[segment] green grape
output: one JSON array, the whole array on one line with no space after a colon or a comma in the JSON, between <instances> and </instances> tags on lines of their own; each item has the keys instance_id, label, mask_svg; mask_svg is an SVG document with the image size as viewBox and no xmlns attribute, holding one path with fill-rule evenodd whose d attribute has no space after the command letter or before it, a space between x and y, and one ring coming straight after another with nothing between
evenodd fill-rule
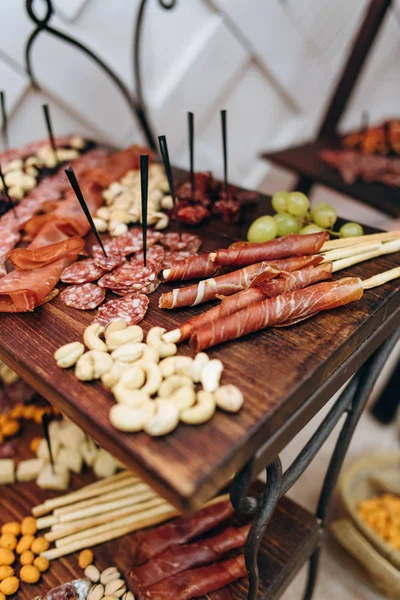
<instances>
[{"instance_id":1,"label":"green grape","mask_svg":"<svg viewBox=\"0 0 400 600\"><path fill-rule=\"evenodd\" d=\"M286 204L286 208L287 212L294 216L304 217L307 213L309 208L309 201L306 195L300 192L290 192Z\"/></svg>"},{"instance_id":2,"label":"green grape","mask_svg":"<svg viewBox=\"0 0 400 600\"><path fill-rule=\"evenodd\" d=\"M340 229L339 232L340 236L345 238L347 237L351 237L362 236L364 233L362 226L357 223L353 222L347 222L349 223L345 223Z\"/></svg>"},{"instance_id":3,"label":"green grape","mask_svg":"<svg viewBox=\"0 0 400 600\"><path fill-rule=\"evenodd\" d=\"M277 214L273 216L278 225L278 229L277 236L280 237L290 234L298 233L301 227L299 220L295 217L291 215L286 213Z\"/></svg>"},{"instance_id":4,"label":"green grape","mask_svg":"<svg viewBox=\"0 0 400 600\"><path fill-rule=\"evenodd\" d=\"M286 210L286 205L289 194L288 192L284 191L277 191L272 197L272 205L276 213L284 213Z\"/></svg>"},{"instance_id":5,"label":"green grape","mask_svg":"<svg viewBox=\"0 0 400 600\"><path fill-rule=\"evenodd\" d=\"M312 223L304 227L300 230L300 234L304 235L309 234L319 233L320 232L325 231L325 230L317 225Z\"/></svg>"},{"instance_id":6,"label":"green grape","mask_svg":"<svg viewBox=\"0 0 400 600\"><path fill-rule=\"evenodd\" d=\"M316 205L311 212L311 217L315 224L325 229L331 229L335 223L337 219L337 215L335 209L330 205L326 203L322 203Z\"/></svg>"},{"instance_id":7,"label":"green grape","mask_svg":"<svg viewBox=\"0 0 400 600\"><path fill-rule=\"evenodd\" d=\"M278 225L273 216L262 216L255 220L250 227L247 234L247 238L249 242L264 242L273 239L277 236L278 229Z\"/></svg>"}]
</instances>

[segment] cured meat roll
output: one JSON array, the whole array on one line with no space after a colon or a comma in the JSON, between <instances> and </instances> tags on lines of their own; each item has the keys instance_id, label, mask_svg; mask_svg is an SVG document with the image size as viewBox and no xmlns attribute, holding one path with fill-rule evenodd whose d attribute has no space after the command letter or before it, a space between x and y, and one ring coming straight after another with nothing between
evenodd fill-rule
<instances>
[{"instance_id":1,"label":"cured meat roll","mask_svg":"<svg viewBox=\"0 0 400 600\"><path fill-rule=\"evenodd\" d=\"M212 323L194 332L190 341L192 347L197 352L232 339L236 339L264 328L283 324L290 325L314 315L321 311L339 307L362 297L363 291L361 279L348 277L337 281L319 283L304 289L286 293L256 303L231 315L223 317Z\"/></svg>"},{"instance_id":2,"label":"cured meat roll","mask_svg":"<svg viewBox=\"0 0 400 600\"><path fill-rule=\"evenodd\" d=\"M222 501L204 508L194 515L177 519L172 522L152 530L138 533L135 537L132 554L133 556L133 566L140 565L154 557L177 545L183 544L197 537L216 526L228 518L233 514L233 507L229 501Z\"/></svg>"},{"instance_id":3,"label":"cured meat roll","mask_svg":"<svg viewBox=\"0 0 400 600\"><path fill-rule=\"evenodd\" d=\"M213 278L207 279L191 286L174 290L170 292L162 294L159 301L159 308L171 309L187 306L193 306L213 300L221 296L228 296L236 293L248 287L256 276L263 272L272 265L271 261L263 261L229 273ZM273 262L274 269L270 272L272 278L281 271L293 271L299 269L315 260L315 256L303 256L290 258Z\"/></svg>"},{"instance_id":4,"label":"cured meat roll","mask_svg":"<svg viewBox=\"0 0 400 600\"><path fill-rule=\"evenodd\" d=\"M151 586L172 576L184 571L220 560L224 554L233 549L241 547L245 544L250 527L250 524L239 528L230 527L226 529L219 535L189 544L185 544L166 551L142 566L135 569L130 573L131 587L134 594L141 598L145 598L146 589Z\"/></svg>"},{"instance_id":5,"label":"cured meat roll","mask_svg":"<svg viewBox=\"0 0 400 600\"><path fill-rule=\"evenodd\" d=\"M163 271L163 276L166 281L185 280L213 277L221 273L222 267L212 262L210 254L201 254L196 256L191 256L184 260L179 260L171 264L171 266Z\"/></svg>"},{"instance_id":6,"label":"cured meat roll","mask_svg":"<svg viewBox=\"0 0 400 600\"><path fill-rule=\"evenodd\" d=\"M320 233L304 235L289 235L262 243L258 243L238 242L233 244L227 249L218 250L213 256L215 264L233 266L246 266L260 261L273 260L296 256L300 256L317 253L325 242L330 238L328 232L320 232Z\"/></svg>"},{"instance_id":7,"label":"cured meat roll","mask_svg":"<svg viewBox=\"0 0 400 600\"><path fill-rule=\"evenodd\" d=\"M317 266L311 266L300 269L292 273L286 272L280 272L279 276L271 279L270 269L274 267L268 267L266 271L262 273L254 279L250 287L242 291L222 299L221 303L211 309L193 317L183 324L176 331L176 336L172 336L175 343L183 341L189 338L193 331L219 319L224 316L230 315L250 305L269 297L277 296L283 293L306 287L311 284L331 277L332 269L332 263L327 263ZM315 257L315 263L322 262L322 257Z\"/></svg>"},{"instance_id":8,"label":"cured meat roll","mask_svg":"<svg viewBox=\"0 0 400 600\"><path fill-rule=\"evenodd\" d=\"M151 600L189 600L193 598L197 598L221 588L236 580L246 576L247 573L243 554L239 556L225 561L194 569L178 574L150 587L147 591L146 596L142 599Z\"/></svg>"}]
</instances>

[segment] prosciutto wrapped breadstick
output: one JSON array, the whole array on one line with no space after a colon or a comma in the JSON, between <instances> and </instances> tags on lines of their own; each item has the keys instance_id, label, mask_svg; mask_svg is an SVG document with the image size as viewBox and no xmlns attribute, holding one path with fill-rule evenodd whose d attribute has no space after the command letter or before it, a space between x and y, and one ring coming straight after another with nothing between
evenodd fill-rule
<instances>
[{"instance_id":1,"label":"prosciutto wrapped breadstick","mask_svg":"<svg viewBox=\"0 0 400 600\"><path fill-rule=\"evenodd\" d=\"M212 258L215 264L231 266L245 266L261 261L281 259L289 257L300 256L317 253L328 239L330 235L326 232L306 235L289 235L261 243L238 242L233 244L227 249L222 249L213 254Z\"/></svg>"},{"instance_id":2,"label":"prosciutto wrapped breadstick","mask_svg":"<svg viewBox=\"0 0 400 600\"><path fill-rule=\"evenodd\" d=\"M222 267L214 263L211 259L211 254L198 254L200 255L191 256L184 260L180 260L172 263L170 267L163 270L163 277L166 281L185 280L207 278L216 276L222 271Z\"/></svg>"},{"instance_id":3,"label":"prosciutto wrapped breadstick","mask_svg":"<svg viewBox=\"0 0 400 600\"><path fill-rule=\"evenodd\" d=\"M171 292L162 294L159 301L159 308L172 309L187 306L193 306L213 300L221 296L228 296L236 293L248 287L256 276L263 272L267 275L270 274L272 279L281 271L287 271L291 272L313 263L317 258L314 256L306 256L296 257L273 261L265 261L250 265L246 267L214 278L210 278L190 286L176 289Z\"/></svg>"},{"instance_id":4,"label":"prosciutto wrapped breadstick","mask_svg":"<svg viewBox=\"0 0 400 600\"><path fill-rule=\"evenodd\" d=\"M225 586L238 579L246 576L247 573L243 554L239 556L225 561L194 569L189 570L169 578L149 588L146 595L143 599L150 600L188 600L199 597Z\"/></svg>"},{"instance_id":5,"label":"prosciutto wrapped breadstick","mask_svg":"<svg viewBox=\"0 0 400 600\"><path fill-rule=\"evenodd\" d=\"M213 528L228 518L233 514L233 507L229 501L223 501L212 505L203 509L193 516L179 518L172 522L152 530L143 532L136 534L132 553L133 565L137 566L175 546L183 544Z\"/></svg>"},{"instance_id":6,"label":"prosciutto wrapped breadstick","mask_svg":"<svg viewBox=\"0 0 400 600\"><path fill-rule=\"evenodd\" d=\"M307 288L286 293L256 303L229 316L223 317L212 323L194 332L191 338L190 342L195 351L199 352L204 349L260 330L264 328L283 324L290 325L314 315L321 311L339 307L362 297L363 287L361 279L348 277L337 281L318 283Z\"/></svg>"},{"instance_id":7,"label":"prosciutto wrapped breadstick","mask_svg":"<svg viewBox=\"0 0 400 600\"><path fill-rule=\"evenodd\" d=\"M226 529L219 535L189 544L185 544L166 551L142 566L135 569L130 573L131 589L138 598L145 598L147 588L174 575L190 569L218 561L229 551L244 545L251 525L246 525L239 528L230 527Z\"/></svg>"},{"instance_id":8,"label":"prosciutto wrapped breadstick","mask_svg":"<svg viewBox=\"0 0 400 600\"><path fill-rule=\"evenodd\" d=\"M176 343L188 339L194 331L224 316L230 315L266 298L277 296L283 293L307 287L307 286L331 277L332 269L332 263L326 263L315 266L309 266L291 273L287 272L282 272L278 277L271 279L268 272L266 277L263 272L254 279L250 287L233 295L223 298L220 304L188 320L175 330L170 331L166 336L166 340ZM321 257L315 257L315 263L321 262Z\"/></svg>"}]
</instances>

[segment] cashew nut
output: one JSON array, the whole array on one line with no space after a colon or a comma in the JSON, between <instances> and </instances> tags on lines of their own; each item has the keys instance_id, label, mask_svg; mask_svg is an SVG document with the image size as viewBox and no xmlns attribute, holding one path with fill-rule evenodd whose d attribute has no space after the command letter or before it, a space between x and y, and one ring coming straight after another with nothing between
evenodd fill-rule
<instances>
[{"instance_id":1,"label":"cashew nut","mask_svg":"<svg viewBox=\"0 0 400 600\"><path fill-rule=\"evenodd\" d=\"M182 411L180 416L180 420L185 423L195 425L204 423L211 419L215 412L216 408L216 402L212 393L208 391L202 390L197 393L197 403L193 406Z\"/></svg>"},{"instance_id":2,"label":"cashew nut","mask_svg":"<svg viewBox=\"0 0 400 600\"><path fill-rule=\"evenodd\" d=\"M107 352L107 346L104 341L101 340L100 337L104 332L104 327L98 323L93 323L85 329L83 336L83 340L85 344L90 350L94 350L102 352Z\"/></svg>"},{"instance_id":3,"label":"cashew nut","mask_svg":"<svg viewBox=\"0 0 400 600\"><path fill-rule=\"evenodd\" d=\"M128 327L127 323L124 318L121 318L114 320L107 325L105 332L105 336L106 342L108 337L111 333L115 331L119 331L127 328Z\"/></svg>"},{"instance_id":4,"label":"cashew nut","mask_svg":"<svg viewBox=\"0 0 400 600\"><path fill-rule=\"evenodd\" d=\"M166 329L159 327L154 327L149 330L147 336L146 341L149 346L159 349L160 358L163 358L177 354L177 348L176 344L170 343L165 343L162 338L163 334L166 333Z\"/></svg>"},{"instance_id":5,"label":"cashew nut","mask_svg":"<svg viewBox=\"0 0 400 600\"><path fill-rule=\"evenodd\" d=\"M109 354L107 353L94 350L90 350L81 356L76 364L75 370L75 374L78 379L82 381L88 381L99 378L113 367L113 360Z\"/></svg>"},{"instance_id":6,"label":"cashew nut","mask_svg":"<svg viewBox=\"0 0 400 600\"><path fill-rule=\"evenodd\" d=\"M110 421L115 428L121 431L128 432L136 432L141 431L146 423L152 416L155 410L155 402L150 402L137 408L132 407L125 404L116 404L112 406L109 413Z\"/></svg>"},{"instance_id":7,"label":"cashew nut","mask_svg":"<svg viewBox=\"0 0 400 600\"><path fill-rule=\"evenodd\" d=\"M158 363L160 359L159 349L146 345L147 344L142 344L144 347L143 355L141 356L142 360Z\"/></svg>"},{"instance_id":8,"label":"cashew nut","mask_svg":"<svg viewBox=\"0 0 400 600\"><path fill-rule=\"evenodd\" d=\"M184 356L177 356L175 364L175 370L177 374L185 375L193 380L193 375L192 377L194 360L190 357Z\"/></svg>"},{"instance_id":9,"label":"cashew nut","mask_svg":"<svg viewBox=\"0 0 400 600\"><path fill-rule=\"evenodd\" d=\"M199 383L201 380L202 373L205 367L209 362L209 356L205 353L198 353L195 357L192 367L192 378L195 383Z\"/></svg>"},{"instance_id":10,"label":"cashew nut","mask_svg":"<svg viewBox=\"0 0 400 600\"><path fill-rule=\"evenodd\" d=\"M158 221L154 228L157 230L161 230L166 228L168 226L169 222L169 218L167 213L159 212L154 213L154 215L158 217Z\"/></svg>"},{"instance_id":11,"label":"cashew nut","mask_svg":"<svg viewBox=\"0 0 400 600\"><path fill-rule=\"evenodd\" d=\"M126 405L133 407L139 407L146 403L150 401L149 395L141 390L130 389L124 385L120 382L113 387L112 391L115 398L117 402Z\"/></svg>"},{"instance_id":12,"label":"cashew nut","mask_svg":"<svg viewBox=\"0 0 400 600\"><path fill-rule=\"evenodd\" d=\"M145 372L143 368L137 364L133 364L135 365L130 366L127 370L123 372L120 378L119 383L125 387L129 389L137 389L141 388L144 384L146 380Z\"/></svg>"},{"instance_id":13,"label":"cashew nut","mask_svg":"<svg viewBox=\"0 0 400 600\"><path fill-rule=\"evenodd\" d=\"M116 221L110 221L109 224L109 229L110 235L114 237L118 237L125 234L128 230L128 226L124 223L123 223Z\"/></svg>"},{"instance_id":14,"label":"cashew nut","mask_svg":"<svg viewBox=\"0 0 400 600\"><path fill-rule=\"evenodd\" d=\"M101 378L102 383L107 387L111 388L118 383L123 373L129 369L129 363L125 363L117 361L115 361L110 371L106 372Z\"/></svg>"},{"instance_id":15,"label":"cashew nut","mask_svg":"<svg viewBox=\"0 0 400 600\"><path fill-rule=\"evenodd\" d=\"M129 343L141 343L143 339L143 332L142 328L136 325L132 325L125 328L112 331L111 332L107 329L105 334L106 342L108 350L114 350L120 346Z\"/></svg>"},{"instance_id":16,"label":"cashew nut","mask_svg":"<svg viewBox=\"0 0 400 600\"><path fill-rule=\"evenodd\" d=\"M164 380L159 387L158 396L163 397L169 398L174 392L180 388L185 387L193 387L193 383L190 377L183 375L173 374Z\"/></svg>"},{"instance_id":17,"label":"cashew nut","mask_svg":"<svg viewBox=\"0 0 400 600\"><path fill-rule=\"evenodd\" d=\"M215 396L216 403L219 408L228 412L238 412L242 406L244 401L243 395L240 389L232 384L228 384L219 387L215 392L214 396Z\"/></svg>"},{"instance_id":18,"label":"cashew nut","mask_svg":"<svg viewBox=\"0 0 400 600\"><path fill-rule=\"evenodd\" d=\"M108 221L110 217L110 209L106 207L103 206L98 209L95 216L105 221Z\"/></svg>"},{"instance_id":19,"label":"cashew nut","mask_svg":"<svg viewBox=\"0 0 400 600\"><path fill-rule=\"evenodd\" d=\"M62 346L55 351L54 356L58 366L62 368L68 368L74 365L84 352L84 345L80 342L72 342Z\"/></svg>"},{"instance_id":20,"label":"cashew nut","mask_svg":"<svg viewBox=\"0 0 400 600\"><path fill-rule=\"evenodd\" d=\"M171 357L167 357L160 361L159 366L161 370L163 377L166 378L173 374L175 374L176 366L176 362L177 356L169 356Z\"/></svg>"},{"instance_id":21,"label":"cashew nut","mask_svg":"<svg viewBox=\"0 0 400 600\"><path fill-rule=\"evenodd\" d=\"M111 355L114 360L118 360L122 362L133 362L137 360L143 356L144 349L143 344L139 343L128 343L120 346L115 349L111 354Z\"/></svg>"},{"instance_id":22,"label":"cashew nut","mask_svg":"<svg viewBox=\"0 0 400 600\"><path fill-rule=\"evenodd\" d=\"M98 217L93 217L93 222L98 232L106 232L108 228L107 222L105 220Z\"/></svg>"},{"instance_id":23,"label":"cashew nut","mask_svg":"<svg viewBox=\"0 0 400 600\"><path fill-rule=\"evenodd\" d=\"M161 208L165 209L166 210L171 210L173 207L173 201L172 196L168 195L165 195L161 200Z\"/></svg>"},{"instance_id":24,"label":"cashew nut","mask_svg":"<svg viewBox=\"0 0 400 600\"><path fill-rule=\"evenodd\" d=\"M156 411L145 423L143 428L146 433L152 436L163 436L173 431L177 426L179 422L179 410L173 403L163 400L156 400L153 404L155 405Z\"/></svg>"},{"instance_id":25,"label":"cashew nut","mask_svg":"<svg viewBox=\"0 0 400 600\"><path fill-rule=\"evenodd\" d=\"M171 402L181 411L190 407L194 405L196 400L196 395L193 387L185 386L177 389L168 399Z\"/></svg>"},{"instance_id":26,"label":"cashew nut","mask_svg":"<svg viewBox=\"0 0 400 600\"><path fill-rule=\"evenodd\" d=\"M157 363L145 360L140 360L137 364L144 372L146 376L146 382L142 389L145 392L151 396L157 392L159 388L162 381L162 376L161 371Z\"/></svg>"},{"instance_id":27,"label":"cashew nut","mask_svg":"<svg viewBox=\"0 0 400 600\"><path fill-rule=\"evenodd\" d=\"M218 359L212 359L205 365L202 371L200 380L204 390L210 392L214 392L218 388L223 369L223 363Z\"/></svg>"}]
</instances>

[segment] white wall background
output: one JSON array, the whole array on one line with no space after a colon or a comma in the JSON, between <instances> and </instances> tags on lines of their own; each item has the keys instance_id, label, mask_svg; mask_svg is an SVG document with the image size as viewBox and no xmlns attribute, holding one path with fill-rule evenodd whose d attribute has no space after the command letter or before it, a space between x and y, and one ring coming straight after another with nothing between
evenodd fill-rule
<instances>
[{"instance_id":1,"label":"white wall background","mask_svg":"<svg viewBox=\"0 0 400 600\"><path fill-rule=\"evenodd\" d=\"M143 37L143 75L149 112L157 134L167 133L173 163L187 165L186 112L191 109L196 115L196 167L221 173L222 156L220 134L219 109L229 109L229 174L232 181L246 186L268 188L272 177L268 165L256 159L261 150L283 146L312 136L316 130L323 110L368 0L207 0L177 0L177 7L171 11L160 9L157 0L148 0ZM24 0L0 0L0 87L6 91L10 116L10 142L17 145L46 135L39 105L45 100L50 101L56 133L76 131L121 145L141 140L140 131L122 97L103 73L76 49L44 33L36 43L33 54L35 72L42 86L43 93L33 91L24 70L24 46L33 25L26 14ZM133 90L132 57L133 27L139 0L53 0L56 12L51 23L95 49ZM393 15L389 13L343 122L346 127L359 123L361 111L367 109L374 120L398 113L400 40L400 26ZM41 8L42 0L35 0L35 7Z\"/></svg>"}]
</instances>

